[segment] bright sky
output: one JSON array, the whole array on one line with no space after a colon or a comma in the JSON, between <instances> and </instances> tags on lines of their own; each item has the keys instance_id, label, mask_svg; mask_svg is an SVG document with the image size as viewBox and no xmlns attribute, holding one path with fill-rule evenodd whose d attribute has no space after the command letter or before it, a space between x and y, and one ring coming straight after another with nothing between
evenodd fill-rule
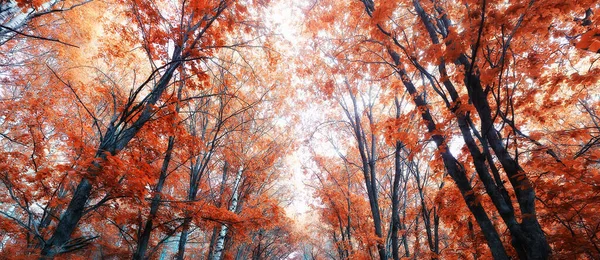
<instances>
[{"instance_id":1,"label":"bright sky","mask_svg":"<svg viewBox=\"0 0 600 260\"><path fill-rule=\"evenodd\" d=\"M310 159L305 147L300 147L297 151L287 156L285 160L287 171L288 169L291 178L283 183L290 188L293 200L291 204L286 210L288 216L294 219L297 223L299 229L310 217L310 209L309 205L313 202L311 189L305 185L310 177L303 173L302 164ZM304 40L301 35L301 29L303 18L302 5L306 3L284 0L272 2L266 22L269 27L273 28L276 33L281 35L288 43L291 48L281 48L289 51L283 55L291 56L296 55L299 50L299 46ZM312 125L316 114L318 110L316 107L305 109L300 116L303 123L298 125ZM306 129L296 129L294 131L297 138L302 139L302 136ZM299 79L295 79L296 84L300 84ZM298 98L303 95L300 92ZM297 126L300 128L304 126Z\"/></svg>"}]
</instances>

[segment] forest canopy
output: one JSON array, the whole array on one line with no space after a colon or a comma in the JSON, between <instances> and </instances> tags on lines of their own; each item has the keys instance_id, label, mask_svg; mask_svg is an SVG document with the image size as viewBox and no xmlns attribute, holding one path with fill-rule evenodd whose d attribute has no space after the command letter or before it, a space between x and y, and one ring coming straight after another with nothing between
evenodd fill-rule
<instances>
[{"instance_id":1,"label":"forest canopy","mask_svg":"<svg viewBox=\"0 0 600 260\"><path fill-rule=\"evenodd\" d=\"M314 0L302 2L286 0L0 0L0 259L15 259L425 259L600 259L600 28L600 4L596 1L521 0L517 1L375 0Z\"/></svg>"}]
</instances>

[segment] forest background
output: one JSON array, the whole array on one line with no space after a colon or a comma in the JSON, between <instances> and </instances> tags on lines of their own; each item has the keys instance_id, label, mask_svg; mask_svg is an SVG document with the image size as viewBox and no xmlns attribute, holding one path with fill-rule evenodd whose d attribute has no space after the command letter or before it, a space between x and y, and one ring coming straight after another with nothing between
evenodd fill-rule
<instances>
[{"instance_id":1,"label":"forest background","mask_svg":"<svg viewBox=\"0 0 600 260\"><path fill-rule=\"evenodd\" d=\"M600 259L600 116L598 110L600 99L600 4L596 1L410 0L376 1L200 0L1 0L0 11L0 259L14 259L328 259Z\"/></svg>"}]
</instances>

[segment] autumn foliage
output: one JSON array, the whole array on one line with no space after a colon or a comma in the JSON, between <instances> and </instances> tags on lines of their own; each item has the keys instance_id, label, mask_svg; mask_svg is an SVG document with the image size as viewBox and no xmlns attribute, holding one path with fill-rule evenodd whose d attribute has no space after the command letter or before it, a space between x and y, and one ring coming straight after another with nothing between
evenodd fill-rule
<instances>
[{"instance_id":1,"label":"autumn foliage","mask_svg":"<svg viewBox=\"0 0 600 260\"><path fill-rule=\"evenodd\" d=\"M191 259L208 255L216 259L230 258L234 255L277 258L289 255L295 242L295 232L283 208L289 199L284 187L276 181L285 176L281 162L292 140L285 133L285 126L274 124L283 95L275 92L279 85L270 82L269 72L275 71L276 50L268 47L269 31L261 29L262 21L249 15L261 13L268 3L239 3L232 1L116 1L112 2L92 2L29 20L22 31L4 44L2 58L7 67L2 76L1 130L2 232L1 258L26 258L40 254L46 257L115 258L159 258L168 255ZM253 252L254 248L262 245L261 252ZM43 39L27 35L44 35Z\"/></svg>"},{"instance_id":2,"label":"autumn foliage","mask_svg":"<svg viewBox=\"0 0 600 260\"><path fill-rule=\"evenodd\" d=\"M7 259L261 259L600 259L600 81L600 5L595 1L402 1L294 1L174 0L38 1L12 0L0 4L0 258ZM291 18L275 14L293 9Z\"/></svg>"},{"instance_id":3,"label":"autumn foliage","mask_svg":"<svg viewBox=\"0 0 600 260\"><path fill-rule=\"evenodd\" d=\"M306 10L306 33L311 39L306 51L318 52L318 57L304 65L316 63L321 73L315 79L314 95L324 97L331 108L330 123L310 140L314 147L329 146L336 153L314 152L315 169L310 174L318 177L317 194L323 204L322 217L329 224L331 243L327 247L341 258L493 258L547 259L598 258L598 221L596 217L598 168L597 152L598 58L596 1L531 1L322 1ZM362 239L361 231L370 234L369 239ZM361 193L361 202L352 198ZM375 181L377 188L368 188ZM344 16L334 15L343 10Z\"/></svg>"}]
</instances>

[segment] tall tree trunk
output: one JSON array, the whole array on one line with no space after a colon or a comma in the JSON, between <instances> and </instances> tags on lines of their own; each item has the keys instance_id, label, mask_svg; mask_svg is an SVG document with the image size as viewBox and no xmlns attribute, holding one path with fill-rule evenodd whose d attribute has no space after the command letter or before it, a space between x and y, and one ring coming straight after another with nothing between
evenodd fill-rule
<instances>
[{"instance_id":1,"label":"tall tree trunk","mask_svg":"<svg viewBox=\"0 0 600 260\"><path fill-rule=\"evenodd\" d=\"M182 230L179 238L178 249L177 253L175 257L178 260L183 260L184 258L186 245L187 243L187 239L192 218L189 212L185 211L184 214L184 220L182 224ZM198 182L200 181L201 176L199 176L201 168L198 161L191 163L190 176L190 186L188 192L188 201L195 201L198 186Z\"/></svg>"},{"instance_id":2,"label":"tall tree trunk","mask_svg":"<svg viewBox=\"0 0 600 260\"><path fill-rule=\"evenodd\" d=\"M216 202L217 207L222 207L224 189L225 189L229 164L225 161L223 166L222 173L222 177L221 184L219 190L219 198ZM210 242L207 259L212 259L217 238L218 231L218 227L214 227L212 231Z\"/></svg>"},{"instance_id":3,"label":"tall tree trunk","mask_svg":"<svg viewBox=\"0 0 600 260\"><path fill-rule=\"evenodd\" d=\"M402 164L401 157L401 153L403 146L402 142L397 141L395 146L394 155L394 175L392 189L392 223L391 227L392 258L395 260L399 260L399 243L398 232L401 226L400 213L400 180L403 179ZM397 97L395 97L394 101L396 109L396 119L399 119L401 115L401 105ZM408 254L408 250L406 238L405 233L403 236L404 240L406 253Z\"/></svg>"},{"instance_id":4,"label":"tall tree trunk","mask_svg":"<svg viewBox=\"0 0 600 260\"><path fill-rule=\"evenodd\" d=\"M486 139L508 177L510 183L514 190L521 213L522 221L512 234L512 244L521 259L546 259L550 257L551 250L544 233L538 221L535 206L535 192L532 184L525 172L514 158L509 153L498 131L494 128L491 108L487 100L487 96L483 90L478 75L465 75L465 81L469 94L471 100L478 113L481 123L482 138ZM469 64L464 54L460 59L465 65Z\"/></svg>"},{"instance_id":5,"label":"tall tree trunk","mask_svg":"<svg viewBox=\"0 0 600 260\"><path fill-rule=\"evenodd\" d=\"M408 242L408 235L406 223L406 214L407 194L406 189L407 191L408 179L408 175L406 175L403 181L403 187L404 191L402 194L402 208L404 209L402 212L402 216L400 224L400 228L405 231L402 236L402 243L405 251L404 253L404 257L410 257L410 254Z\"/></svg>"},{"instance_id":6,"label":"tall tree trunk","mask_svg":"<svg viewBox=\"0 0 600 260\"><path fill-rule=\"evenodd\" d=\"M84 208L91 192L92 185L85 177L79 183L65 213L61 217L58 226L50 239L45 244L41 252L42 259L48 258L52 258L63 251L63 248L70 238L72 233L75 229L84 212Z\"/></svg>"},{"instance_id":7,"label":"tall tree trunk","mask_svg":"<svg viewBox=\"0 0 600 260\"><path fill-rule=\"evenodd\" d=\"M392 221L391 230L392 258L395 260L399 260L399 244L398 233L400 225L400 216L399 211L400 201L399 194L400 184L400 180L403 176L402 169L401 155L401 151L403 146L401 142L397 141L395 146L394 155L394 175L392 189ZM397 97L395 98L396 112L396 119L400 118L401 112L400 104Z\"/></svg>"},{"instance_id":8,"label":"tall tree trunk","mask_svg":"<svg viewBox=\"0 0 600 260\"><path fill-rule=\"evenodd\" d=\"M399 188L400 180L402 177L401 163L400 156L400 152L402 148L402 144L397 141L396 146L394 153L395 161L395 169L393 182L392 193L392 232L391 236L392 250L392 258L395 260L399 260L399 244L398 233L400 224L399 205Z\"/></svg>"},{"instance_id":9,"label":"tall tree trunk","mask_svg":"<svg viewBox=\"0 0 600 260\"><path fill-rule=\"evenodd\" d=\"M138 243L136 251L133 256L133 259L140 260L144 259L146 254L147 249L151 235L151 232L153 228L153 222L158 212L160 206L161 194L166 178L168 174L168 168L171 158L175 139L174 136L170 136L168 140L168 144L164 160L161 169L158 182L156 186L154 191L155 193L152 199L149 215L143 228L143 231L138 239Z\"/></svg>"},{"instance_id":10,"label":"tall tree trunk","mask_svg":"<svg viewBox=\"0 0 600 260\"><path fill-rule=\"evenodd\" d=\"M434 233L434 228L431 224L431 211L435 209L435 207L431 210L428 207L425 198L424 184L425 180L421 181L420 173L418 169L415 169L415 176L417 184L417 188L420 201L421 205L421 214L423 218L423 223L425 227L425 230L427 238L428 246L431 252L438 254L435 244L434 239L436 239ZM437 259L437 257L433 257L432 259Z\"/></svg>"},{"instance_id":11,"label":"tall tree trunk","mask_svg":"<svg viewBox=\"0 0 600 260\"><path fill-rule=\"evenodd\" d=\"M158 212L160 206L161 194L165 182L168 175L168 168L172 157L173 149L175 142L175 136L170 136L168 139L168 143L159 176L159 180L154 189L154 193L151 203L149 216L148 217L138 240L138 245L136 251L133 256L133 259L144 259L145 257L151 235L153 228L153 222ZM185 79L183 69L181 69L180 78L182 79L177 93L177 99L179 102L182 98L182 91L185 85ZM180 106L177 102L175 110L175 114L180 113ZM172 128L177 128L176 123L173 123Z\"/></svg>"},{"instance_id":12,"label":"tall tree trunk","mask_svg":"<svg viewBox=\"0 0 600 260\"><path fill-rule=\"evenodd\" d=\"M175 255L175 259L179 260L183 260L184 258L186 244L191 221L191 217L186 217L182 225L182 229L179 240L177 254Z\"/></svg>"},{"instance_id":13,"label":"tall tree trunk","mask_svg":"<svg viewBox=\"0 0 600 260\"><path fill-rule=\"evenodd\" d=\"M406 232L404 232L404 234L402 236L402 240L405 252L404 255L406 257L410 257L410 252L408 242L408 236ZM405 230L406 230L406 224L402 223L402 229Z\"/></svg>"},{"instance_id":14,"label":"tall tree trunk","mask_svg":"<svg viewBox=\"0 0 600 260\"><path fill-rule=\"evenodd\" d=\"M210 156L212 153L212 147L206 156L197 156L196 160L191 162L190 173L189 187L188 194L188 201L195 201L197 193L199 188L199 184L203 174L207 166L208 161L210 161ZM187 239L192 218L189 212L184 212L184 222L182 226L182 233L181 231L178 247L178 251L176 255L176 259L180 260L184 259L186 245L187 243Z\"/></svg>"},{"instance_id":15,"label":"tall tree trunk","mask_svg":"<svg viewBox=\"0 0 600 260\"><path fill-rule=\"evenodd\" d=\"M225 240L228 230L228 226L224 224L221 227L217 240L214 254L213 255L212 260L220 260L222 256L223 251L225 247ZM235 179L234 187L232 193L232 200L228 210L235 213L237 209L238 205L239 197L239 185L242 177L243 169L241 165Z\"/></svg>"},{"instance_id":16,"label":"tall tree trunk","mask_svg":"<svg viewBox=\"0 0 600 260\"><path fill-rule=\"evenodd\" d=\"M210 243L208 249L208 254L207 259L212 259L215 246L218 232L218 228L216 227L214 227L211 234Z\"/></svg>"}]
</instances>

